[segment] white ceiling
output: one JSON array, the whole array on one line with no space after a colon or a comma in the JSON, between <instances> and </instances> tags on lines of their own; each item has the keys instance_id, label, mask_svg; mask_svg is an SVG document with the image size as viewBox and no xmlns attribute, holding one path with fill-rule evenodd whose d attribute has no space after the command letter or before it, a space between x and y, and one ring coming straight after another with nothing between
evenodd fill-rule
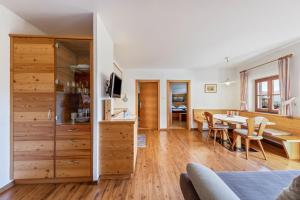
<instances>
[{"instance_id":1,"label":"white ceiling","mask_svg":"<svg viewBox=\"0 0 300 200\"><path fill-rule=\"evenodd\" d=\"M0 0L1 3L44 31L51 34L63 33L70 34L92 34L91 12L95 9L99 10L105 24L115 43L115 57L120 66L124 68L185 68L228 67L244 61L258 54L275 48L292 41L297 40L300 36L300 28L299 24L300 14L300 0L294 0L173 0L51 0ZM230 60L229 64L224 62L227 55Z\"/></svg>"},{"instance_id":2,"label":"white ceiling","mask_svg":"<svg viewBox=\"0 0 300 200\"><path fill-rule=\"evenodd\" d=\"M59 34L57 35L89 36L93 34L93 15L92 8L93 0L0 0L0 3L26 20L44 32L48 34L54 35Z\"/></svg>"}]
</instances>

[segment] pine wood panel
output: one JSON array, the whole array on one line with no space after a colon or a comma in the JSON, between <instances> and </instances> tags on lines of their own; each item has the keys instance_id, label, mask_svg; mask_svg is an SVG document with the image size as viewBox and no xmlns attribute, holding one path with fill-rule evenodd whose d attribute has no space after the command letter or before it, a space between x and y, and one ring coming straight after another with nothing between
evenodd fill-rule
<instances>
[{"instance_id":1,"label":"pine wood panel","mask_svg":"<svg viewBox=\"0 0 300 200\"><path fill-rule=\"evenodd\" d=\"M58 160L60 159L56 160L56 177L87 177L91 176L91 171L87 169L89 169L91 168L91 164L90 159L73 159L65 160L67 159L62 160Z\"/></svg>"},{"instance_id":2,"label":"pine wood panel","mask_svg":"<svg viewBox=\"0 0 300 200\"><path fill-rule=\"evenodd\" d=\"M290 132L296 135L299 135L300 137L300 118L292 118L284 117L279 115L271 114L256 112L245 112L241 111L240 114L241 115L247 117L249 117L262 116L266 118L270 121L275 123L276 124L271 127L272 128L284 131Z\"/></svg>"},{"instance_id":3,"label":"pine wood panel","mask_svg":"<svg viewBox=\"0 0 300 200\"><path fill-rule=\"evenodd\" d=\"M158 92L159 94L158 87L158 82L140 82L140 114L139 118L140 124L140 128L147 128L155 130L159 129L158 128L158 114L159 116L158 109L159 105Z\"/></svg>"},{"instance_id":4,"label":"pine wood panel","mask_svg":"<svg viewBox=\"0 0 300 200\"><path fill-rule=\"evenodd\" d=\"M53 160L34 160L29 162L27 161L15 161L14 164L15 174L14 172L15 179L28 179L47 178L52 178L54 175L53 164Z\"/></svg>"},{"instance_id":5,"label":"pine wood panel","mask_svg":"<svg viewBox=\"0 0 300 200\"><path fill-rule=\"evenodd\" d=\"M45 140L53 140L54 135L53 126L53 122L36 121L34 122L22 122L14 123L14 137L13 135L14 141L24 141Z\"/></svg>"},{"instance_id":6,"label":"pine wood panel","mask_svg":"<svg viewBox=\"0 0 300 200\"><path fill-rule=\"evenodd\" d=\"M12 60L13 82L12 92L13 94L13 128L14 132L13 141L13 153L14 159L13 166L15 179L29 179L50 178L54 178L54 52L54 39L40 38L12 38ZM51 115L49 117L49 110Z\"/></svg>"},{"instance_id":7,"label":"pine wood panel","mask_svg":"<svg viewBox=\"0 0 300 200\"><path fill-rule=\"evenodd\" d=\"M59 151L69 150L71 151L79 149L89 149L91 148L90 144L90 140L80 140L71 139L67 140L57 140L56 143L56 149L59 153Z\"/></svg>"},{"instance_id":8,"label":"pine wood panel","mask_svg":"<svg viewBox=\"0 0 300 200\"><path fill-rule=\"evenodd\" d=\"M14 103L13 108L15 112L39 112L41 111L48 112L49 108L54 109L54 103L55 99L52 93L40 93L37 95L31 94L33 95L29 95L25 93L18 93L16 92L14 96Z\"/></svg>"},{"instance_id":9,"label":"pine wood panel","mask_svg":"<svg viewBox=\"0 0 300 200\"><path fill-rule=\"evenodd\" d=\"M32 93L52 93L54 90L54 73L16 73L14 76L14 90L15 92Z\"/></svg>"}]
</instances>

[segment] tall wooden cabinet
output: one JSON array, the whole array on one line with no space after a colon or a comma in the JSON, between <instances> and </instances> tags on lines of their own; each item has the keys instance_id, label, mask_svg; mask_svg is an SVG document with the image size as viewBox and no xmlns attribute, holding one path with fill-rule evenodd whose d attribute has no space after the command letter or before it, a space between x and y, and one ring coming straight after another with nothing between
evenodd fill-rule
<instances>
[{"instance_id":1,"label":"tall wooden cabinet","mask_svg":"<svg viewBox=\"0 0 300 200\"><path fill-rule=\"evenodd\" d=\"M50 37L25 36L11 35L11 75L12 81L11 93L12 105L11 114L13 138L13 178L18 182L40 182L81 181L87 181L91 180L92 174L92 123L92 86L92 46L92 39L65 39Z\"/></svg>"}]
</instances>

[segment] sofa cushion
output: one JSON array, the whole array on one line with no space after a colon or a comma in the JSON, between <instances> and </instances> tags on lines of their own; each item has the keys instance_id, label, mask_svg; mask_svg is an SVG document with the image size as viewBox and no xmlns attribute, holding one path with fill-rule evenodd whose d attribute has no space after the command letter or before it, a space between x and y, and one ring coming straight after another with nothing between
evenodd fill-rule
<instances>
[{"instance_id":1,"label":"sofa cushion","mask_svg":"<svg viewBox=\"0 0 300 200\"><path fill-rule=\"evenodd\" d=\"M294 178L292 182L289 186L289 187L283 189L283 190L277 198L277 200L299 200L300 198L300 175L295 178Z\"/></svg>"},{"instance_id":2,"label":"sofa cushion","mask_svg":"<svg viewBox=\"0 0 300 200\"><path fill-rule=\"evenodd\" d=\"M221 172L217 174L229 187L241 200L274 200L278 196L282 189L288 186L294 178L300 175L300 171L296 170L285 170L283 171L267 171L245 172Z\"/></svg>"},{"instance_id":3,"label":"sofa cushion","mask_svg":"<svg viewBox=\"0 0 300 200\"><path fill-rule=\"evenodd\" d=\"M220 178L215 172L205 166L193 163L189 163L187 166L187 172L190 179L198 195L201 200L237 200L239 199L236 195Z\"/></svg>"}]
</instances>

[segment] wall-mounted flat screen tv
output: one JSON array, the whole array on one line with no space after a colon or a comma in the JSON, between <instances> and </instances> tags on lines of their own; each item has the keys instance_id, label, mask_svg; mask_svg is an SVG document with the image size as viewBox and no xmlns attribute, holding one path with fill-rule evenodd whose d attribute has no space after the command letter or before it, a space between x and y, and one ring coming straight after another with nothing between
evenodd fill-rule
<instances>
[{"instance_id":1,"label":"wall-mounted flat screen tv","mask_svg":"<svg viewBox=\"0 0 300 200\"><path fill-rule=\"evenodd\" d=\"M114 73L112 73L110 77L110 97L115 98L120 98L121 96L122 81L123 80Z\"/></svg>"}]
</instances>

